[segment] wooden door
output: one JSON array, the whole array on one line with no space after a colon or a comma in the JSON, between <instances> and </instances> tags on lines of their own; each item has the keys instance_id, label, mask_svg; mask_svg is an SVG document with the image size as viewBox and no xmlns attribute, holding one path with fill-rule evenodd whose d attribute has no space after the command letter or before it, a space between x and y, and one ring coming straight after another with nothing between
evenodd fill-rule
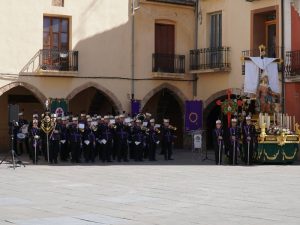
<instances>
[{"instance_id":1,"label":"wooden door","mask_svg":"<svg viewBox=\"0 0 300 225\"><path fill-rule=\"evenodd\" d=\"M162 24L156 23L155 26L155 66L157 70L155 71L170 72L174 72L174 64L175 42L175 26L170 24Z\"/></svg>"}]
</instances>

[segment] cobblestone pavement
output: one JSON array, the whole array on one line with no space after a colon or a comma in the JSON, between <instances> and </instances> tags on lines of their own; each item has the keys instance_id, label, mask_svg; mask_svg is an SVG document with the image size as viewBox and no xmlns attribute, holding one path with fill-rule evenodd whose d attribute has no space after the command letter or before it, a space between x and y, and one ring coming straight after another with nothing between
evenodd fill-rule
<instances>
[{"instance_id":1,"label":"cobblestone pavement","mask_svg":"<svg viewBox=\"0 0 300 225\"><path fill-rule=\"evenodd\" d=\"M167 162L160 160L154 163L146 162L138 163L86 164L28 165L24 168L17 167L15 171L6 164L0 165L0 225L64 225L125 224L142 225L146 224L179 225L192 224L215 225L284 225L300 225L300 165L273 165L248 167L244 166L216 166L209 160L202 162L196 155L189 152L176 152L174 161Z\"/></svg>"}]
</instances>

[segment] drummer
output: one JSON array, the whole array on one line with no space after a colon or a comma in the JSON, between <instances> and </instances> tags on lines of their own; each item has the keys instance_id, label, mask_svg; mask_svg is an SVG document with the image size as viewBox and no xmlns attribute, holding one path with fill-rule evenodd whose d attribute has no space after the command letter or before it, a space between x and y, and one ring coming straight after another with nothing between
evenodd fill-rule
<instances>
[{"instance_id":1,"label":"drummer","mask_svg":"<svg viewBox=\"0 0 300 225\"><path fill-rule=\"evenodd\" d=\"M24 112L20 112L18 115L19 119L18 120L17 126L18 132L17 136L18 138L17 153L18 155L22 155L24 151L24 146L27 153L29 153L29 147L28 130L28 121L24 119Z\"/></svg>"}]
</instances>

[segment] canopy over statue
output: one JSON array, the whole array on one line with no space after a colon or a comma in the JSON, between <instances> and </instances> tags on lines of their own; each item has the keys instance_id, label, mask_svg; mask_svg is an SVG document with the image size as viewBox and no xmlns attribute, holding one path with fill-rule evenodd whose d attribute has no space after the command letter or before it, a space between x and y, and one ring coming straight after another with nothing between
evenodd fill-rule
<instances>
[{"instance_id":1,"label":"canopy over statue","mask_svg":"<svg viewBox=\"0 0 300 225\"><path fill-rule=\"evenodd\" d=\"M258 112L269 113L280 112L280 91L279 84L278 67L277 58L270 58L264 57L265 53L265 47L260 45L260 57L250 57L246 60L245 65L245 71L244 92L250 94L255 94L257 101L257 105L256 109Z\"/></svg>"}]
</instances>

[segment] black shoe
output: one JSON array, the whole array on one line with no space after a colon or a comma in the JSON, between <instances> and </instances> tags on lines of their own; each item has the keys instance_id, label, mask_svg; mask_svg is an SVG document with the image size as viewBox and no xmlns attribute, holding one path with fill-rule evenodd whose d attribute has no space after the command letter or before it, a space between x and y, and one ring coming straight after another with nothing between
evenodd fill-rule
<instances>
[{"instance_id":1,"label":"black shoe","mask_svg":"<svg viewBox=\"0 0 300 225\"><path fill-rule=\"evenodd\" d=\"M175 160L172 158L168 158L168 160Z\"/></svg>"}]
</instances>

